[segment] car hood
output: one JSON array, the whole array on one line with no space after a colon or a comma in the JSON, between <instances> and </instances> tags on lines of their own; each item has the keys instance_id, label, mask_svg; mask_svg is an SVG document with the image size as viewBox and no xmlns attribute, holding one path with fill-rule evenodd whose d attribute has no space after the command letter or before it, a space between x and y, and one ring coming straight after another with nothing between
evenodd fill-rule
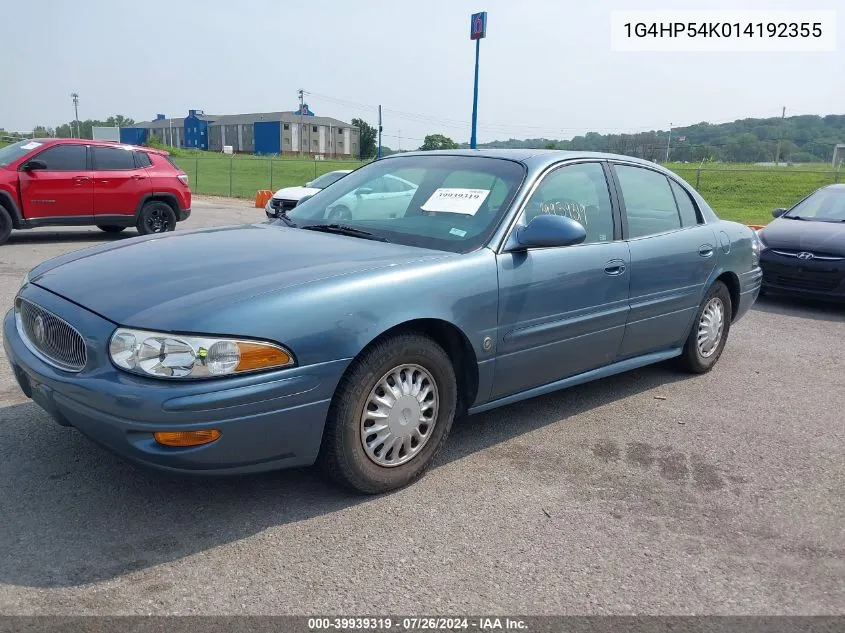
<instances>
[{"instance_id":1,"label":"car hood","mask_svg":"<svg viewBox=\"0 0 845 633\"><path fill-rule=\"evenodd\" d=\"M322 189L310 187L296 186L298 187L289 187L280 189L275 192L272 197L277 199L292 200L299 200L308 195L314 195Z\"/></svg>"},{"instance_id":2,"label":"car hood","mask_svg":"<svg viewBox=\"0 0 845 633\"><path fill-rule=\"evenodd\" d=\"M779 248L845 255L845 223L839 223L816 221L805 221L782 218L778 218L768 225L759 233L768 248Z\"/></svg>"},{"instance_id":3,"label":"car hood","mask_svg":"<svg viewBox=\"0 0 845 633\"><path fill-rule=\"evenodd\" d=\"M448 253L351 237L290 228L275 223L247 225L170 233L164 235L129 239L68 254L41 264L30 273L30 281L118 324L151 329L174 329L175 322L181 327L258 296L329 278L426 259L439 259Z\"/></svg>"}]
</instances>

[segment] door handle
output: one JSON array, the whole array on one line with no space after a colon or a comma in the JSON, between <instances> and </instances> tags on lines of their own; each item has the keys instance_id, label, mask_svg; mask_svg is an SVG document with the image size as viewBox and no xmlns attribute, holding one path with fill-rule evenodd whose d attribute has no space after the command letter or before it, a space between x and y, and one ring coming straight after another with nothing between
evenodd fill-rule
<instances>
[{"instance_id":1,"label":"door handle","mask_svg":"<svg viewBox=\"0 0 845 633\"><path fill-rule=\"evenodd\" d=\"M714 252L714 247L708 244L700 245L699 251L699 255L703 257L708 258L712 256Z\"/></svg>"},{"instance_id":2,"label":"door handle","mask_svg":"<svg viewBox=\"0 0 845 633\"><path fill-rule=\"evenodd\" d=\"M606 274L612 276L616 276L620 275L625 272L626 268L625 263L618 261L612 261L607 263L604 269Z\"/></svg>"},{"instance_id":3,"label":"door handle","mask_svg":"<svg viewBox=\"0 0 845 633\"><path fill-rule=\"evenodd\" d=\"M87 177L81 176L75 176L77 177L73 177L73 181L74 185L81 185L91 181L91 179Z\"/></svg>"},{"instance_id":4,"label":"door handle","mask_svg":"<svg viewBox=\"0 0 845 633\"><path fill-rule=\"evenodd\" d=\"M145 178L145 176L137 174L133 174L135 175L132 175L132 179L136 180L140 180Z\"/></svg>"}]
</instances>

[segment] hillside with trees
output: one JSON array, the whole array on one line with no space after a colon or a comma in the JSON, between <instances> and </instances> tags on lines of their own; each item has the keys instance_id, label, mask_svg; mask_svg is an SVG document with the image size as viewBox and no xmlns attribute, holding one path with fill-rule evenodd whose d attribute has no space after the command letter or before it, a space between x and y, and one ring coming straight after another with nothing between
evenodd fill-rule
<instances>
[{"instance_id":1,"label":"hillside with trees","mask_svg":"<svg viewBox=\"0 0 845 633\"><path fill-rule=\"evenodd\" d=\"M722 124L699 123L671 129L670 160L698 162L703 160L746 163L773 162L778 152L778 142L781 138L779 160L796 163L815 162L831 162L836 143L845 143L845 115L803 115L784 118L744 119ZM513 139L481 144L478 147L501 148L547 148L611 152L641 157L650 160L665 161L669 130L657 130L634 134L606 134L590 133L567 140L539 138L521 140Z\"/></svg>"}]
</instances>

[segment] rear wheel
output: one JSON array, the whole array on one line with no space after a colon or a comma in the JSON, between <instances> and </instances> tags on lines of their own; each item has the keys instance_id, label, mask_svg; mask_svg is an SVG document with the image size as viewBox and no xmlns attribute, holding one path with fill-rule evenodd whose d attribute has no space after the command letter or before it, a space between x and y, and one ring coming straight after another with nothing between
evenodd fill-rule
<instances>
[{"instance_id":1,"label":"rear wheel","mask_svg":"<svg viewBox=\"0 0 845 633\"><path fill-rule=\"evenodd\" d=\"M119 233L125 230L126 226L108 225L97 225L97 228L105 232L110 233Z\"/></svg>"},{"instance_id":2,"label":"rear wheel","mask_svg":"<svg viewBox=\"0 0 845 633\"><path fill-rule=\"evenodd\" d=\"M171 207L166 203L158 201L153 201L144 205L138 218L136 226L139 233L143 235L158 233L162 233L175 230L176 224L176 216Z\"/></svg>"},{"instance_id":3,"label":"rear wheel","mask_svg":"<svg viewBox=\"0 0 845 633\"><path fill-rule=\"evenodd\" d=\"M7 209L0 205L0 244L6 243L11 233L13 226L12 219Z\"/></svg>"},{"instance_id":4,"label":"rear wheel","mask_svg":"<svg viewBox=\"0 0 845 633\"><path fill-rule=\"evenodd\" d=\"M732 311L732 304L729 290L722 282L716 281L710 289L701 304L679 360L682 368L692 373L705 373L711 370L720 357L726 343L730 328L730 323Z\"/></svg>"},{"instance_id":5,"label":"rear wheel","mask_svg":"<svg viewBox=\"0 0 845 633\"><path fill-rule=\"evenodd\" d=\"M389 337L364 351L351 367L338 386L328 416L319 458L322 469L338 484L364 494L377 494L407 485L422 475L448 436L455 414L457 388L454 369L445 351L432 339L412 332Z\"/></svg>"}]
</instances>

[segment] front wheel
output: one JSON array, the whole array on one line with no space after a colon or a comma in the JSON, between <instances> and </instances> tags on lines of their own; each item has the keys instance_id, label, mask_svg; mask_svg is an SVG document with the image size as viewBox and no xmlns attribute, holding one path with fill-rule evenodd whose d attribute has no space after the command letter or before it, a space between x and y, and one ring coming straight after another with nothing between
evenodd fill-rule
<instances>
[{"instance_id":1,"label":"front wheel","mask_svg":"<svg viewBox=\"0 0 845 633\"><path fill-rule=\"evenodd\" d=\"M453 365L445 352L433 339L414 333L403 333L386 338L364 351L341 380L330 408L318 461L325 473L342 486L366 494L377 494L405 486L421 476L447 438L454 418L457 396L457 387Z\"/></svg>"},{"instance_id":2,"label":"front wheel","mask_svg":"<svg viewBox=\"0 0 845 633\"><path fill-rule=\"evenodd\" d=\"M725 285L717 280L709 290L701 304L679 360L682 368L692 373L705 373L711 370L720 357L726 343L729 332L732 312L732 303L730 293Z\"/></svg>"}]
</instances>

